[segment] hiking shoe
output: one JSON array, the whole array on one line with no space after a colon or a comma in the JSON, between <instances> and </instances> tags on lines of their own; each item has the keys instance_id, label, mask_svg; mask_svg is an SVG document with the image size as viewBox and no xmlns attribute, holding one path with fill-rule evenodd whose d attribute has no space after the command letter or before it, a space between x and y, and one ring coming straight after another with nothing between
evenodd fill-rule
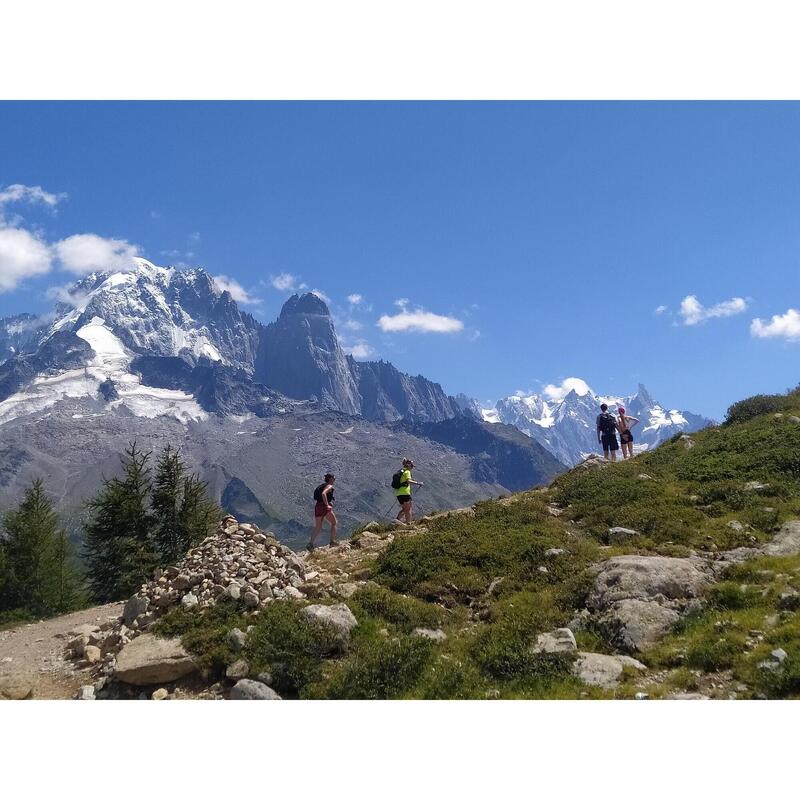
<instances>
[{"instance_id":1,"label":"hiking shoe","mask_svg":"<svg viewBox=\"0 0 800 800\"><path fill-rule=\"evenodd\" d=\"M315 547L310 541L306 546L306 550L310 553L315 549Z\"/></svg>"}]
</instances>

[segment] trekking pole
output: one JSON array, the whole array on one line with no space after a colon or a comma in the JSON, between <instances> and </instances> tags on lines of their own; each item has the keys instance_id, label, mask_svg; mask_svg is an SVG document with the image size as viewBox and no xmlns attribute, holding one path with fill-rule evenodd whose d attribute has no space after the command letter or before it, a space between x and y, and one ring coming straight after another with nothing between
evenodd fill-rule
<instances>
[{"instance_id":1,"label":"trekking pole","mask_svg":"<svg viewBox=\"0 0 800 800\"><path fill-rule=\"evenodd\" d=\"M383 516L384 518L390 516L394 507L396 500L396 498L392 503L390 507L387 511Z\"/></svg>"}]
</instances>

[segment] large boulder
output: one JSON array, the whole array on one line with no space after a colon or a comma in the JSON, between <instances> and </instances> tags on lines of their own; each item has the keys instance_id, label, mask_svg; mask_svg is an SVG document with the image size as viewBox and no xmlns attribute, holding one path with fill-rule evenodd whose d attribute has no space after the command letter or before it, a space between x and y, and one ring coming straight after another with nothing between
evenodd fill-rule
<instances>
[{"instance_id":1,"label":"large boulder","mask_svg":"<svg viewBox=\"0 0 800 800\"><path fill-rule=\"evenodd\" d=\"M638 600L624 600L614 604L604 615L598 619L598 623L608 632L609 636L619 648L630 652L641 651L654 644L671 629L680 617L678 611L658 603Z\"/></svg>"},{"instance_id":2,"label":"large boulder","mask_svg":"<svg viewBox=\"0 0 800 800\"><path fill-rule=\"evenodd\" d=\"M124 646L117 656L115 676L117 680L139 686L166 683L177 680L197 670L196 664L182 646L179 639L160 639L151 634L143 634Z\"/></svg>"},{"instance_id":3,"label":"large boulder","mask_svg":"<svg viewBox=\"0 0 800 800\"><path fill-rule=\"evenodd\" d=\"M699 597L712 579L712 575L703 562L698 559L655 556L626 555L614 557L597 565L594 569L596 576L587 604L590 609L603 610L615 603L625 600L684 600Z\"/></svg>"},{"instance_id":4,"label":"large boulder","mask_svg":"<svg viewBox=\"0 0 800 800\"><path fill-rule=\"evenodd\" d=\"M659 640L685 612L698 605L698 599L714 577L714 571L707 562L697 558L675 558L656 556L625 555L609 559L593 567L595 582L587 600L587 607L595 613L594 620L621 649L631 652L642 651Z\"/></svg>"},{"instance_id":5,"label":"large boulder","mask_svg":"<svg viewBox=\"0 0 800 800\"><path fill-rule=\"evenodd\" d=\"M315 604L306 607L301 611L308 620L330 626L337 632L338 637L343 641L349 640L351 630L359 624L347 605L343 603L332 605Z\"/></svg>"},{"instance_id":6,"label":"large boulder","mask_svg":"<svg viewBox=\"0 0 800 800\"><path fill-rule=\"evenodd\" d=\"M606 689L613 689L618 685L623 675L623 671L626 666L641 671L646 671L646 666L640 662L630 657L622 655L608 655L596 653L580 652L573 666L573 673L586 684L597 686Z\"/></svg>"}]
</instances>

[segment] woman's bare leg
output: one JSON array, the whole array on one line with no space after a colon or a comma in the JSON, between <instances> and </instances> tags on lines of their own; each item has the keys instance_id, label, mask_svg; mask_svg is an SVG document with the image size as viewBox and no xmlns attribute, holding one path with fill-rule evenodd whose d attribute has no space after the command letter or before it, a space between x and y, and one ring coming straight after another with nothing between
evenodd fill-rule
<instances>
[{"instance_id":1,"label":"woman's bare leg","mask_svg":"<svg viewBox=\"0 0 800 800\"><path fill-rule=\"evenodd\" d=\"M315 517L315 522L313 531L311 535L310 544L313 549L317 538L321 530L324 517Z\"/></svg>"},{"instance_id":2,"label":"woman's bare leg","mask_svg":"<svg viewBox=\"0 0 800 800\"><path fill-rule=\"evenodd\" d=\"M337 538L337 520L335 515L333 511L330 511L324 518L329 522L331 527L330 536L330 545L336 544Z\"/></svg>"}]
</instances>

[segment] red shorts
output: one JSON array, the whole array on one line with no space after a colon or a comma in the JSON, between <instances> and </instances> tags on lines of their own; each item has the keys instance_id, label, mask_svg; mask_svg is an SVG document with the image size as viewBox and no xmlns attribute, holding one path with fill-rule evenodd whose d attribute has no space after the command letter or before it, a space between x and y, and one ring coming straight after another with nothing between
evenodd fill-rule
<instances>
[{"instance_id":1,"label":"red shorts","mask_svg":"<svg viewBox=\"0 0 800 800\"><path fill-rule=\"evenodd\" d=\"M325 517L329 512L333 510L332 507L328 507L323 503L318 502L315 506L314 513L315 518L321 517Z\"/></svg>"}]
</instances>

